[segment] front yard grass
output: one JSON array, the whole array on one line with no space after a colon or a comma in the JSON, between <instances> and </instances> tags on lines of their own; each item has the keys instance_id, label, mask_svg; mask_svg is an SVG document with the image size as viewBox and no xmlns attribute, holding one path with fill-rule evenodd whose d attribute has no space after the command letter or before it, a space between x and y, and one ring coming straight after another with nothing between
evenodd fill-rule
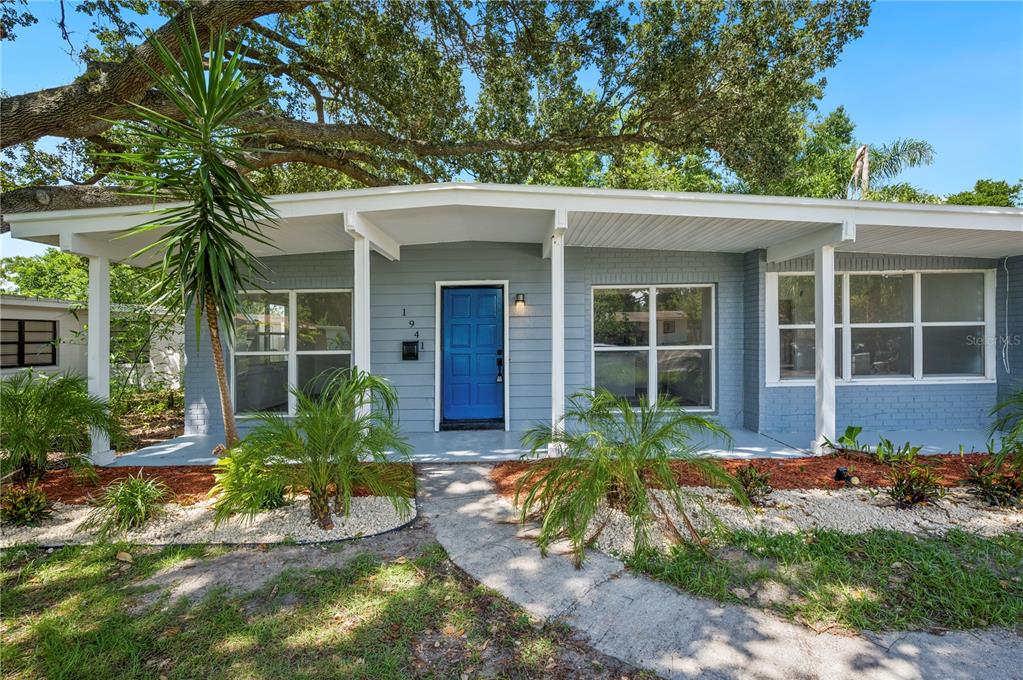
<instances>
[{"instance_id":1,"label":"front yard grass","mask_svg":"<svg viewBox=\"0 0 1023 680\"><path fill-rule=\"evenodd\" d=\"M1011 532L992 539L953 529L942 537L923 537L883 530L854 535L821 530L778 535L745 531L724 532L715 537L708 552L690 545L679 546L668 555L647 549L626 560L630 567L690 592L722 601L752 605L774 610L819 630L837 626L858 630L938 630L1023 625L1023 535Z\"/></svg>"},{"instance_id":2,"label":"front yard grass","mask_svg":"<svg viewBox=\"0 0 1023 680\"><path fill-rule=\"evenodd\" d=\"M535 628L521 611L453 568L441 547L428 542L409 557L382 559L368 553L353 558L338 568L283 571L250 594L237 594L220 587L195 602L146 593L141 581L188 558L208 561L231 550L226 548L190 547L145 548L120 545L69 547L48 553L40 548L6 549L2 558L2 651L0 661L5 678L268 678L329 677L349 678L470 677L571 677L602 678L639 677L632 669L594 653L556 624ZM117 560L118 551L133 555L131 566Z\"/></svg>"}]
</instances>

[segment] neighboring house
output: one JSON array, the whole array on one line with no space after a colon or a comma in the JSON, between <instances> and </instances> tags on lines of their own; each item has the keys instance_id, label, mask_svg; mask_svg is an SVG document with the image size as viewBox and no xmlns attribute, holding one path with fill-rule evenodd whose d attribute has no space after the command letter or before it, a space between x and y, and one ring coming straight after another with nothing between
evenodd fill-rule
<instances>
[{"instance_id":1,"label":"neighboring house","mask_svg":"<svg viewBox=\"0 0 1023 680\"><path fill-rule=\"evenodd\" d=\"M282 217L279 229L268 232L277 249L251 245L270 272L265 292L246 293L250 315L238 320L230 367L235 406L240 415L260 410L294 412L288 384L315 391L315 377L325 369L358 365L393 381L400 398L401 428L410 433L497 427L516 432L564 413L566 395L591 386L603 386L633 402L669 393L687 408L714 415L730 428L764 433L804 448L853 424L873 430L979 430L990 424L989 410L1023 375L1023 209L792 198L455 183L288 195L270 200ZM116 237L148 217L135 207L8 215L14 236L52 243L90 257L98 301L110 258L126 257L146 243L146 236ZM217 389L206 335L199 347L192 315L186 315L186 432L219 434L221 427Z\"/></svg>"},{"instance_id":2,"label":"neighboring house","mask_svg":"<svg viewBox=\"0 0 1023 680\"><path fill-rule=\"evenodd\" d=\"M0 298L0 326L2 333L0 372L4 375L26 368L48 373L68 372L87 375L87 310L84 303L66 300L2 294ZM180 386L183 366L183 329L180 324L167 333L153 333L150 341L139 347L137 362L140 370L129 377L137 384L149 384L155 379L165 384ZM111 309L111 346L116 357L125 358L130 352L117 350L119 337L127 331L126 317L138 318L140 309L130 305L113 305ZM115 364L115 370L127 371L132 362Z\"/></svg>"}]
</instances>

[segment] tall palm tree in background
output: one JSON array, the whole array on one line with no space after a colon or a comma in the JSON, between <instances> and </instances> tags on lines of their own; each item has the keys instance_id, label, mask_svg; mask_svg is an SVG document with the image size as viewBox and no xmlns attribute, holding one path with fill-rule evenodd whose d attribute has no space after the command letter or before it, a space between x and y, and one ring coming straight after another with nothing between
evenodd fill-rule
<instances>
[{"instance_id":1,"label":"tall palm tree in background","mask_svg":"<svg viewBox=\"0 0 1023 680\"><path fill-rule=\"evenodd\" d=\"M126 124L126 133L140 142L141 150L108 154L118 166L130 169L118 172L118 180L133 188L132 194L151 196L156 200L184 202L178 207L156 209L157 218L136 228L132 233L162 230L157 242L142 250L162 253L162 277L155 289L160 302L171 314L193 309L197 328L204 316L209 331L218 386L227 448L239 441L221 341L232 340L235 314L242 308L240 289L259 286L261 265L247 250L246 243L270 244L262 229L275 223L277 213L245 177L260 136L241 131L236 122L262 109L267 97L258 93L259 81L246 79L242 71L243 52L236 49L228 53L223 35L213 37L205 50L191 24L187 35L182 36L180 61L163 45L156 43L164 72L152 72L156 87L174 104L168 115L139 105L132 105L133 122Z\"/></svg>"}]
</instances>

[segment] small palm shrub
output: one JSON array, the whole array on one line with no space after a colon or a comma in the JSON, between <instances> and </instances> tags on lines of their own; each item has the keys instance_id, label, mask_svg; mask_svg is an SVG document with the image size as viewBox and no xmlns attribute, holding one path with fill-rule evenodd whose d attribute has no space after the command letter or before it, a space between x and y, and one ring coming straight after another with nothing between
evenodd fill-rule
<instances>
[{"instance_id":1,"label":"small palm shrub","mask_svg":"<svg viewBox=\"0 0 1023 680\"><path fill-rule=\"evenodd\" d=\"M554 541L564 538L570 542L577 567L581 565L585 551L602 529L590 526L604 504L625 513L632 521L636 549L648 546L651 527L659 516L676 541L683 541L682 534L651 487L664 491L672 508L680 514L691 539L700 543L699 535L686 514L683 503L686 493L678 484L672 464L682 460L713 484L726 486L745 503L743 489L717 460L697 455L691 438L700 433L730 438L717 422L684 411L672 400L663 396L654 405L643 399L636 409L625 399L602 389L573 394L564 419L553 428L545 424L534 426L523 437L523 444L532 450L527 456L538 457L542 448L560 454L531 465L517 483L516 502L521 504L521 521L537 515L540 519L540 531L536 540L544 554Z\"/></svg>"},{"instance_id":2,"label":"small palm shrub","mask_svg":"<svg viewBox=\"0 0 1023 680\"><path fill-rule=\"evenodd\" d=\"M70 467L78 473L89 476L93 472L88 455L90 448L90 428L109 434L114 428L108 404L103 400L89 394L86 378L70 373L54 375L39 374L29 369L15 373L0 380L0 469L4 476L13 470L26 480L39 479L46 470L48 453L56 451L63 452Z\"/></svg>"},{"instance_id":3,"label":"small palm shrub","mask_svg":"<svg viewBox=\"0 0 1023 680\"><path fill-rule=\"evenodd\" d=\"M770 484L770 472L762 472L751 463L739 469L736 474L736 480L742 488L746 497L753 506L762 507L773 490Z\"/></svg>"},{"instance_id":4,"label":"small palm shrub","mask_svg":"<svg viewBox=\"0 0 1023 680\"><path fill-rule=\"evenodd\" d=\"M334 513L348 516L352 496L357 488L364 488L374 495L387 497L399 513L406 516L411 510L407 478L398 466L388 464L388 454L407 459L410 449L397 427L397 396L390 382L353 367L324 373L321 394L312 397L293 389L297 404L296 416L290 418L277 414L262 414L258 426L245 438L242 447L231 450L227 457L249 457L246 464L260 467L262 471L237 484L221 486L216 507L225 513L244 508L253 494L273 480L292 489L305 489L309 496L311 520L325 530L333 529L330 502L333 498Z\"/></svg>"},{"instance_id":5,"label":"small palm shrub","mask_svg":"<svg viewBox=\"0 0 1023 680\"><path fill-rule=\"evenodd\" d=\"M38 488L36 482L32 481L23 487L10 487L0 494L0 523L18 526L34 526L51 514L51 506L44 492Z\"/></svg>"},{"instance_id":6,"label":"small palm shrub","mask_svg":"<svg viewBox=\"0 0 1023 680\"><path fill-rule=\"evenodd\" d=\"M214 468L215 485L210 490L210 497L216 498L215 509L215 522L219 524L231 516L239 514L250 518L259 512L276 509L288 504L285 482L267 466L267 453L247 440L236 445L227 455L220 457Z\"/></svg>"},{"instance_id":7,"label":"small palm shrub","mask_svg":"<svg viewBox=\"0 0 1023 680\"><path fill-rule=\"evenodd\" d=\"M96 531L104 539L116 534L125 534L129 531L140 527L150 520L163 513L163 503L169 500L173 495L170 489L160 480L150 477L144 477L140 469L138 476L131 476L113 483L105 489L96 502L96 507L86 518L80 526L79 531Z\"/></svg>"}]
</instances>

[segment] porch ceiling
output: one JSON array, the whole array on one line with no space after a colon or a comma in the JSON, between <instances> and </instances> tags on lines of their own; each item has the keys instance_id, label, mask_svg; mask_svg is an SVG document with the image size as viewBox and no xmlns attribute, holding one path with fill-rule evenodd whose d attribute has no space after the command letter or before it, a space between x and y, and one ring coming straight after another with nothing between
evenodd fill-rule
<instances>
[{"instance_id":1,"label":"porch ceiling","mask_svg":"<svg viewBox=\"0 0 1023 680\"><path fill-rule=\"evenodd\" d=\"M559 210L567 214L566 245L580 247L743 252L808 238L829 226L845 223L856 224L856 242L840 245L840 250L900 254L971 256L997 258L1023 254L1023 209L895 204L761 196L627 191L555 187L453 183L277 196L270 200L282 215L280 227L267 233L278 248L249 244L257 256L353 249L353 239L346 231L345 214L355 213L391 247L460 241L547 242ZM142 207L123 207L30 213L5 216L15 237L56 245L70 251L125 260L157 235L119 238L126 230L151 218Z\"/></svg>"}]
</instances>

